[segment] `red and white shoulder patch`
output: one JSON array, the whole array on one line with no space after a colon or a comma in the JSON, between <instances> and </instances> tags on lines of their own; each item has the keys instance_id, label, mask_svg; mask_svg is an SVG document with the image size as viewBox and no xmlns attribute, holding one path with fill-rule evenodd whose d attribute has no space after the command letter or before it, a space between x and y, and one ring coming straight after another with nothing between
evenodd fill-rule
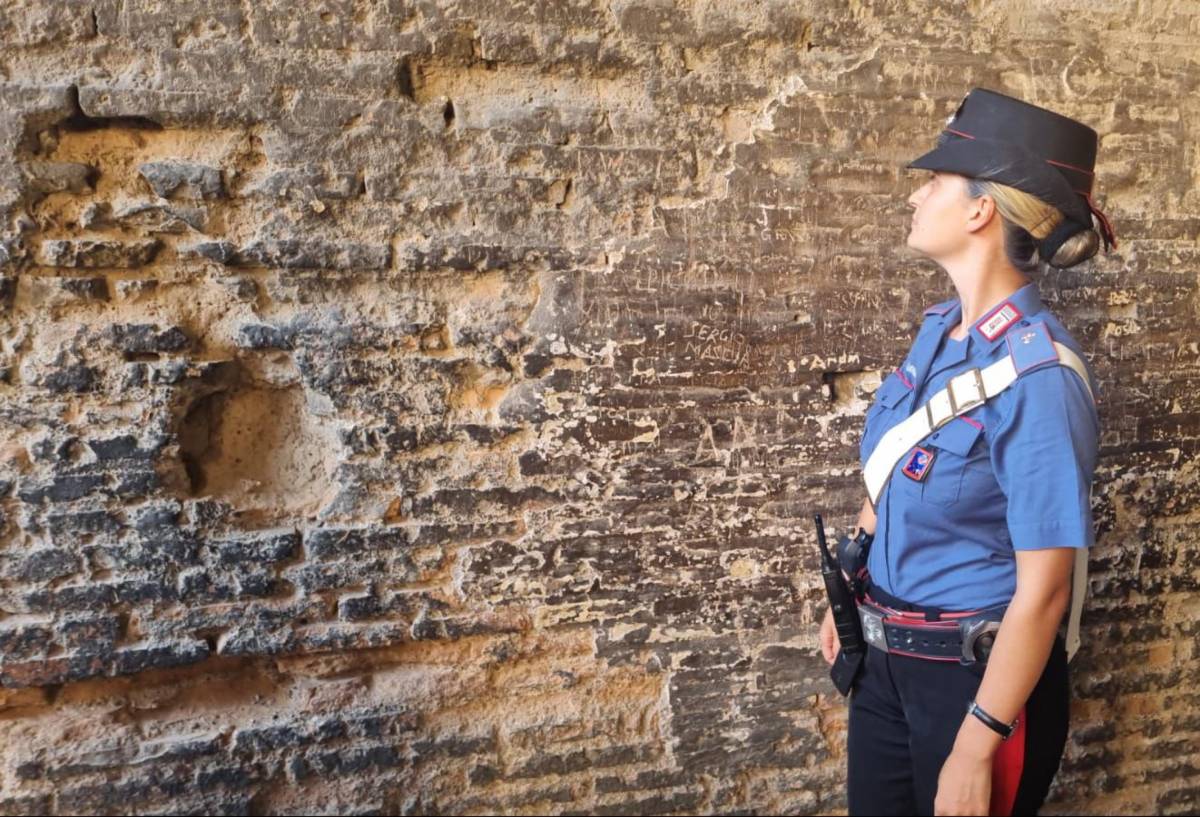
<instances>
[{"instance_id":1,"label":"red and white shoulder patch","mask_svg":"<svg viewBox=\"0 0 1200 817\"><path fill-rule=\"evenodd\" d=\"M1003 334L1006 330L1024 316L1011 302L1006 301L978 322L977 326L981 334L989 341L994 341Z\"/></svg>"}]
</instances>

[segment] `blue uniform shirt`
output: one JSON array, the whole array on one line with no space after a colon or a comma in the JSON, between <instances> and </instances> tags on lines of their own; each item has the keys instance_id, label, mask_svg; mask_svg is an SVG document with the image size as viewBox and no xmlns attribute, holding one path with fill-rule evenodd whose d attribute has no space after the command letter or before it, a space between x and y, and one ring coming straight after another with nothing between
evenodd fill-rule
<instances>
[{"instance_id":1,"label":"blue uniform shirt","mask_svg":"<svg viewBox=\"0 0 1200 817\"><path fill-rule=\"evenodd\" d=\"M877 526L867 565L873 582L903 601L951 610L976 609L1010 602L1016 588L1015 551L1059 547L1089 548L1094 542L1090 498L1099 440L1099 418L1091 396L1075 371L1059 363L1050 362L1025 370L1007 389L949 422L917 444L931 456L901 457L877 502ZM906 359L882 382L867 413L860 451L863 466L882 435L945 386L949 378L973 367L983 368L1009 354L1006 336L1043 321L1052 339L1074 350L1087 364L1092 392L1099 397L1096 379L1079 344L1044 306L1032 281L987 311L961 341L946 336L961 319L961 305L956 298L929 308Z\"/></svg>"}]
</instances>

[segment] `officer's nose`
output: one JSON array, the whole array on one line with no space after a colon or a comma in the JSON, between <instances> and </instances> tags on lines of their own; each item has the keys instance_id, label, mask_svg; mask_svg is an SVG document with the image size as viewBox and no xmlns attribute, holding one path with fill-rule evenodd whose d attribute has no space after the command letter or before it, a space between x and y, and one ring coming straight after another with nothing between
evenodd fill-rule
<instances>
[{"instance_id":1,"label":"officer's nose","mask_svg":"<svg viewBox=\"0 0 1200 817\"><path fill-rule=\"evenodd\" d=\"M908 205L914 209L918 208L924 197L925 192L928 186L927 182L916 189L907 199Z\"/></svg>"}]
</instances>

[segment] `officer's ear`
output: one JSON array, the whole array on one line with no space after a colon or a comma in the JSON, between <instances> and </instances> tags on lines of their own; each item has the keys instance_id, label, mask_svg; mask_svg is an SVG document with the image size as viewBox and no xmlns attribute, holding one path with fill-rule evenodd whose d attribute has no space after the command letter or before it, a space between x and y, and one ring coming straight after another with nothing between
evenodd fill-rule
<instances>
[{"instance_id":1,"label":"officer's ear","mask_svg":"<svg viewBox=\"0 0 1200 817\"><path fill-rule=\"evenodd\" d=\"M975 198L967 197L967 230L971 232L977 232L988 226L998 214L994 198L987 193Z\"/></svg>"}]
</instances>

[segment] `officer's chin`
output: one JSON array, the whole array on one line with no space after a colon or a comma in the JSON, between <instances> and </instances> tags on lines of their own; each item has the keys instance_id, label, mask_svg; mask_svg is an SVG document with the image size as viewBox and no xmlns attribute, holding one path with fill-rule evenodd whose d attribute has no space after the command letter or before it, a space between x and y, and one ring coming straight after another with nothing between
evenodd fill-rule
<instances>
[{"instance_id":1,"label":"officer's chin","mask_svg":"<svg viewBox=\"0 0 1200 817\"><path fill-rule=\"evenodd\" d=\"M906 239L906 245L918 254L927 258L936 260L939 253L936 247L932 248L930 247L926 236L919 235L919 231L911 227Z\"/></svg>"}]
</instances>

